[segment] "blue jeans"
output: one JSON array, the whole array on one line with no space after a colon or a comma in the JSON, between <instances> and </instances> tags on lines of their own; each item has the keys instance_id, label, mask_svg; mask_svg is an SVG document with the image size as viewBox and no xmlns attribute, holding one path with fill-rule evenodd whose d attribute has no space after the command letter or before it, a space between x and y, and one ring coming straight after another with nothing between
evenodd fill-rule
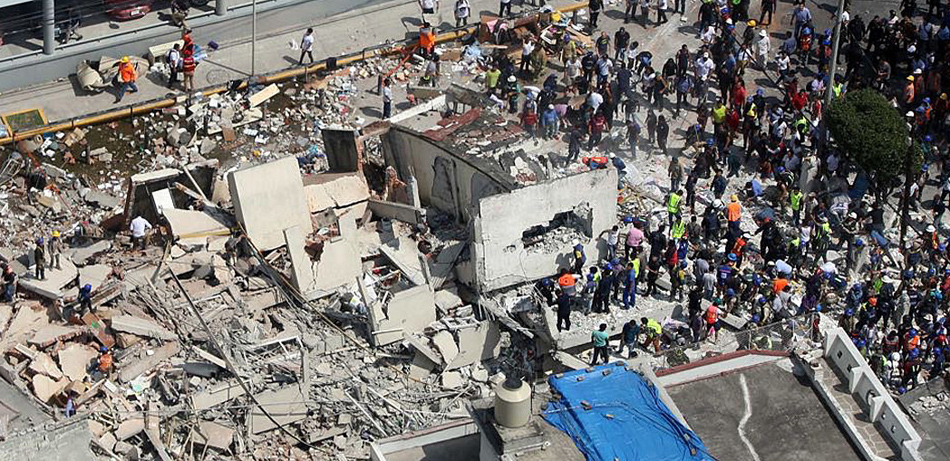
<instances>
[{"instance_id":1,"label":"blue jeans","mask_svg":"<svg viewBox=\"0 0 950 461\"><path fill-rule=\"evenodd\" d=\"M120 87L118 92L117 101L121 101L126 92L130 89L134 92L138 92L138 88L135 82L123 82Z\"/></svg>"},{"instance_id":2,"label":"blue jeans","mask_svg":"<svg viewBox=\"0 0 950 461\"><path fill-rule=\"evenodd\" d=\"M622 299L624 309L635 308L636 294L636 283L632 283L625 288Z\"/></svg>"}]
</instances>

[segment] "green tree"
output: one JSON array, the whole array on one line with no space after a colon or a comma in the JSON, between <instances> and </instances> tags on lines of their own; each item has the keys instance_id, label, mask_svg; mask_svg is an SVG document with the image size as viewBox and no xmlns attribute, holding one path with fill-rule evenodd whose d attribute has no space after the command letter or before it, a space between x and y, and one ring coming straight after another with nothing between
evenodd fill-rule
<instances>
[{"instance_id":1,"label":"green tree","mask_svg":"<svg viewBox=\"0 0 950 461\"><path fill-rule=\"evenodd\" d=\"M830 105L827 115L827 125L835 144L862 169L868 174L872 191L879 203L900 181L903 176L904 189L902 196L900 235L900 244L903 249L909 222L910 182L915 181L920 171L923 158L921 146L911 138L911 133L901 114L878 91L864 89L848 93Z\"/></svg>"},{"instance_id":2,"label":"green tree","mask_svg":"<svg viewBox=\"0 0 950 461\"><path fill-rule=\"evenodd\" d=\"M909 167L910 171L919 171L922 158L919 147L908 149L909 130L901 114L878 91L863 89L848 93L833 102L827 112L827 123L835 144L851 159L869 175L873 186L887 190L894 186ZM910 164L905 164L905 160L910 160Z\"/></svg>"}]
</instances>

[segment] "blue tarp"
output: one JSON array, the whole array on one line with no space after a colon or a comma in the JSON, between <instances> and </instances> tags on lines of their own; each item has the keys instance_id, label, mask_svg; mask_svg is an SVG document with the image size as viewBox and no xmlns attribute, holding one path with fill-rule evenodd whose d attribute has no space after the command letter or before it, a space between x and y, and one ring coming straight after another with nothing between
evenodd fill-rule
<instances>
[{"instance_id":1,"label":"blue tarp","mask_svg":"<svg viewBox=\"0 0 950 461\"><path fill-rule=\"evenodd\" d=\"M552 391L561 398L548 405L543 414L546 420L569 435L588 461L713 461L712 457L698 436L683 425L660 399L656 388L651 385L637 372L628 369L621 363L598 366L593 371L577 370L558 376L551 376L549 380Z\"/></svg>"}]
</instances>

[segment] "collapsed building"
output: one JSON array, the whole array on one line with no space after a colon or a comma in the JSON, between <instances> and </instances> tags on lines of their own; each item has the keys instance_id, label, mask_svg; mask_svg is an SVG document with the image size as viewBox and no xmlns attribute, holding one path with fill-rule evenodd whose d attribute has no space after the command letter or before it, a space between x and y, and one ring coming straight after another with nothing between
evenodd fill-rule
<instances>
[{"instance_id":1,"label":"collapsed building","mask_svg":"<svg viewBox=\"0 0 950 461\"><path fill-rule=\"evenodd\" d=\"M369 441L467 418L466 401L491 396L497 376L527 377L540 371L537 359L554 346L508 312L497 296L508 289L526 290L564 266L576 241L597 255L599 236L617 217L615 170L566 170L559 165L560 153L536 146L517 125L489 110L479 94L454 86L395 118L358 129L326 125L315 131L326 167L313 168L313 150L298 156L267 155L223 169L220 162L197 155L208 140L177 124L170 126L164 150L185 153L194 161L130 175L122 189L115 182L94 232L72 232L61 268L51 268L42 280L27 275L35 264L30 248L4 250L3 259L21 275L18 287L24 298L2 306L3 387L19 397L3 400L12 410L3 418L2 449L21 450L37 431L59 434L81 447L68 452L54 443L31 448L62 459L157 457L163 459L197 456L196 451L256 456L369 457ZM164 245L134 250L124 229L139 216L155 225ZM236 118L204 125L204 131L233 135ZM74 290L92 284L91 311L82 310ZM221 112L230 95L188 109ZM113 356L113 369L98 369L104 350ZM259 109L251 108L253 123L269 123Z\"/></svg>"}]
</instances>

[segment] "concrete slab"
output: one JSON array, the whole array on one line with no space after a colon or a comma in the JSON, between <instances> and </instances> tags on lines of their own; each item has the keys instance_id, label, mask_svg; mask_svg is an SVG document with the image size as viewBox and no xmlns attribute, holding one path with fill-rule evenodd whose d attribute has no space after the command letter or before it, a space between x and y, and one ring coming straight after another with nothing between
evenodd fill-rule
<instances>
[{"instance_id":1,"label":"concrete slab","mask_svg":"<svg viewBox=\"0 0 950 461\"><path fill-rule=\"evenodd\" d=\"M417 352L421 354L430 361L434 363L440 363L442 359L440 354L439 354L430 347L429 347L427 339L425 340L418 338L414 335L404 332L403 335L404 340L412 346Z\"/></svg>"},{"instance_id":2,"label":"concrete slab","mask_svg":"<svg viewBox=\"0 0 950 461\"><path fill-rule=\"evenodd\" d=\"M68 339L83 334L80 329L71 327L56 325L47 325L35 331L37 332L28 341L29 344L42 348L47 347L59 341L64 341Z\"/></svg>"},{"instance_id":3,"label":"concrete slab","mask_svg":"<svg viewBox=\"0 0 950 461\"><path fill-rule=\"evenodd\" d=\"M253 108L268 100L279 93L280 91L276 84L271 84L263 89L252 95L247 99L249 99L250 107Z\"/></svg>"},{"instance_id":4,"label":"concrete slab","mask_svg":"<svg viewBox=\"0 0 950 461\"><path fill-rule=\"evenodd\" d=\"M283 230L284 237L291 263L291 281L295 288L306 298L314 282L313 263L304 248L305 242L300 226L294 226Z\"/></svg>"},{"instance_id":5,"label":"concrete slab","mask_svg":"<svg viewBox=\"0 0 950 461\"><path fill-rule=\"evenodd\" d=\"M47 353L38 353L30 363L28 368L31 372L45 375L55 380L59 380L63 377L63 373L53 359Z\"/></svg>"},{"instance_id":6,"label":"concrete slab","mask_svg":"<svg viewBox=\"0 0 950 461\"><path fill-rule=\"evenodd\" d=\"M257 400L278 423L282 425L290 424L304 419L307 415L307 409L305 399L298 386L292 385L276 391L266 391L255 396ZM258 434L278 428L257 406L251 410L251 433Z\"/></svg>"},{"instance_id":7,"label":"concrete slab","mask_svg":"<svg viewBox=\"0 0 950 461\"><path fill-rule=\"evenodd\" d=\"M116 331L122 332L169 341L179 339L176 334L166 329L153 320L145 318L128 315L118 315L111 318L111 328Z\"/></svg>"},{"instance_id":8,"label":"concrete slab","mask_svg":"<svg viewBox=\"0 0 950 461\"><path fill-rule=\"evenodd\" d=\"M45 274L47 279L40 280L30 277L25 277L21 278L19 284L20 288L51 300L56 300L64 295L63 289L72 282L74 281L79 273L72 261L66 258L61 258L61 269L47 269Z\"/></svg>"},{"instance_id":9,"label":"concrete slab","mask_svg":"<svg viewBox=\"0 0 950 461\"><path fill-rule=\"evenodd\" d=\"M216 406L245 394L244 390L237 382L226 382L210 387L204 391L193 395L191 399L192 406L197 410L205 410Z\"/></svg>"},{"instance_id":10,"label":"concrete slab","mask_svg":"<svg viewBox=\"0 0 950 461\"><path fill-rule=\"evenodd\" d=\"M500 332L497 325L493 322L484 321L472 328L461 328L455 332L458 339L458 353L445 369L451 370L467 366L488 358L497 357L500 351Z\"/></svg>"},{"instance_id":11,"label":"concrete slab","mask_svg":"<svg viewBox=\"0 0 950 461\"><path fill-rule=\"evenodd\" d=\"M200 444L216 449L224 451L229 450L231 443L232 445L235 429L210 421L201 421L196 431L193 432L195 441Z\"/></svg>"},{"instance_id":12,"label":"concrete slab","mask_svg":"<svg viewBox=\"0 0 950 461\"><path fill-rule=\"evenodd\" d=\"M171 341L166 343L162 346L154 350L154 354L148 356L140 357L136 360L127 364L122 364L119 374L119 380L124 383L129 382L143 373L153 368L163 361L173 356L179 352L180 348L178 341Z\"/></svg>"},{"instance_id":13,"label":"concrete slab","mask_svg":"<svg viewBox=\"0 0 950 461\"><path fill-rule=\"evenodd\" d=\"M85 247L72 248L63 252L66 259L70 259L75 265L82 266L86 265L92 258L109 250L112 246L111 242L107 240L101 240Z\"/></svg>"},{"instance_id":14,"label":"concrete slab","mask_svg":"<svg viewBox=\"0 0 950 461\"><path fill-rule=\"evenodd\" d=\"M37 374L32 377L32 385L35 396L42 402L47 402L54 396L60 393L70 382L66 379L54 380L47 376L42 374Z\"/></svg>"},{"instance_id":15,"label":"concrete slab","mask_svg":"<svg viewBox=\"0 0 950 461\"><path fill-rule=\"evenodd\" d=\"M12 348L16 345L24 342L33 337L38 330L48 325L48 315L46 309L39 302L20 302L15 305L12 319L0 338L0 350L6 351Z\"/></svg>"},{"instance_id":16,"label":"concrete slab","mask_svg":"<svg viewBox=\"0 0 950 461\"><path fill-rule=\"evenodd\" d=\"M145 422L144 418L131 418L122 421L114 433L117 440L122 441L126 440L140 433L145 430Z\"/></svg>"},{"instance_id":17,"label":"concrete slab","mask_svg":"<svg viewBox=\"0 0 950 461\"><path fill-rule=\"evenodd\" d=\"M407 278L415 285L424 285L426 281L422 270L419 252L416 243L407 237L400 237L380 246L379 250L402 271Z\"/></svg>"},{"instance_id":18,"label":"concrete slab","mask_svg":"<svg viewBox=\"0 0 950 461\"><path fill-rule=\"evenodd\" d=\"M79 269L79 286L82 286L86 284L91 284L94 291L100 288L107 280L111 274L113 269L109 266L101 264L96 264L94 265L84 266Z\"/></svg>"},{"instance_id":19,"label":"concrete slab","mask_svg":"<svg viewBox=\"0 0 950 461\"><path fill-rule=\"evenodd\" d=\"M82 381L87 375L87 370L92 362L98 355L96 351L90 347L77 343L72 343L58 352L58 359L64 373L70 380L77 381Z\"/></svg>"},{"instance_id":20,"label":"concrete slab","mask_svg":"<svg viewBox=\"0 0 950 461\"><path fill-rule=\"evenodd\" d=\"M362 275L362 262L359 254L355 247L347 238L336 238L325 243L320 259L317 263L315 278L312 287L315 296L324 296L333 292L339 288L355 283L356 277Z\"/></svg>"},{"instance_id":21,"label":"concrete slab","mask_svg":"<svg viewBox=\"0 0 950 461\"><path fill-rule=\"evenodd\" d=\"M233 172L228 175L229 188L237 220L241 223L256 246L262 250L271 250L284 244L283 229L298 225L306 236L312 228L310 216L304 196L302 182L296 159L291 156L272 162Z\"/></svg>"},{"instance_id":22,"label":"concrete slab","mask_svg":"<svg viewBox=\"0 0 950 461\"><path fill-rule=\"evenodd\" d=\"M304 191L311 214L333 208L344 208L368 200L370 196L368 186L360 175L354 174L323 174L307 177Z\"/></svg>"},{"instance_id":23,"label":"concrete slab","mask_svg":"<svg viewBox=\"0 0 950 461\"><path fill-rule=\"evenodd\" d=\"M197 239L200 242L206 242L208 236L217 235L230 235L229 227L230 223L224 221L204 211L173 209L175 208L167 208L163 210L163 214L169 223L172 232L175 237L180 239L187 240Z\"/></svg>"},{"instance_id":24,"label":"concrete slab","mask_svg":"<svg viewBox=\"0 0 950 461\"><path fill-rule=\"evenodd\" d=\"M436 320L435 309L433 295L428 286L424 285L397 292L389 301L383 312L385 317L381 319L374 318L373 332L376 345L385 345L401 340L404 333L412 333L421 331L427 326Z\"/></svg>"},{"instance_id":25,"label":"concrete slab","mask_svg":"<svg viewBox=\"0 0 950 461\"><path fill-rule=\"evenodd\" d=\"M432 337L432 342L441 355L444 363L451 363L455 359L459 352L459 350L454 337L450 332L443 330Z\"/></svg>"},{"instance_id":26,"label":"concrete slab","mask_svg":"<svg viewBox=\"0 0 950 461\"><path fill-rule=\"evenodd\" d=\"M792 367L787 358L782 360L666 388L694 431L700 436L713 455L720 459L738 460L754 459L751 449L762 459L787 460L818 459L844 461L861 459L830 413L823 405L806 376L798 376L788 371ZM710 404L710 398L714 398L715 404ZM740 420L744 422L740 430Z\"/></svg>"}]
</instances>

